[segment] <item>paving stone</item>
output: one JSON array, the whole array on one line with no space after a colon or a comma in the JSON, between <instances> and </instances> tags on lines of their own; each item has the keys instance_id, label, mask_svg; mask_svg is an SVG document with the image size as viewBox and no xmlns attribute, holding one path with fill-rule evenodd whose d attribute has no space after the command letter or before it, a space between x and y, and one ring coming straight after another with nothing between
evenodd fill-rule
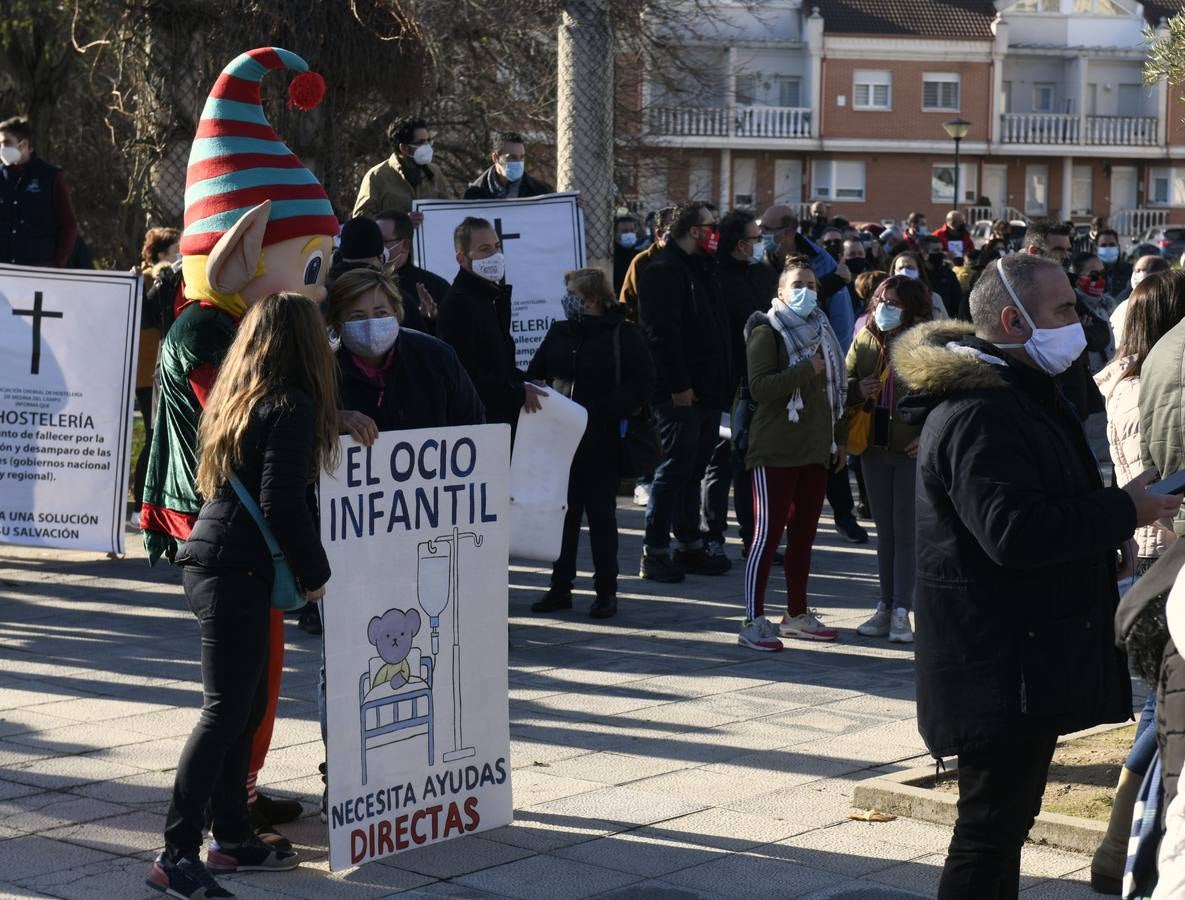
<instances>
[{"instance_id":1,"label":"paving stone","mask_svg":"<svg viewBox=\"0 0 1185 900\"><path fill-rule=\"evenodd\" d=\"M8 826L26 833L38 833L66 825L89 822L130 812L129 807L93 798L63 792L49 791L0 801L0 816Z\"/></svg>"},{"instance_id":2,"label":"paving stone","mask_svg":"<svg viewBox=\"0 0 1185 900\"><path fill-rule=\"evenodd\" d=\"M715 900L722 897L734 897L734 894L713 894L690 888L677 886L661 880L652 880L634 884L598 895L598 898L621 898L621 900Z\"/></svg>"},{"instance_id":3,"label":"paving stone","mask_svg":"<svg viewBox=\"0 0 1185 900\"><path fill-rule=\"evenodd\" d=\"M88 822L72 824L41 832L42 837L76 844L115 854L125 854L135 851L154 851L163 848L165 815L144 810L132 810L123 814Z\"/></svg>"},{"instance_id":4,"label":"paving stone","mask_svg":"<svg viewBox=\"0 0 1185 900\"><path fill-rule=\"evenodd\" d=\"M112 859L113 855L98 850L36 835L27 835L0 842L0 872L6 880L20 882L45 874L74 868L102 860Z\"/></svg>"},{"instance_id":5,"label":"paving stone","mask_svg":"<svg viewBox=\"0 0 1185 900\"><path fill-rule=\"evenodd\" d=\"M641 881L636 875L551 856L534 856L522 860L456 878L454 882L467 887L490 891L527 900L551 900L558 897L580 898L592 896Z\"/></svg>"},{"instance_id":6,"label":"paving stone","mask_svg":"<svg viewBox=\"0 0 1185 900\"><path fill-rule=\"evenodd\" d=\"M532 851L519 847L486 839L477 835L469 835L459 839L418 848L379 860L377 864L391 866L434 878L450 878L501 865L533 855Z\"/></svg>"},{"instance_id":7,"label":"paving stone","mask_svg":"<svg viewBox=\"0 0 1185 900\"><path fill-rule=\"evenodd\" d=\"M63 727L17 733L5 739L4 743L20 744L35 750L42 750L48 755L76 755L98 750L143 743L151 739L146 735L135 731L109 726L106 722L100 729L89 723L66 724L63 720Z\"/></svg>"},{"instance_id":8,"label":"paving stone","mask_svg":"<svg viewBox=\"0 0 1185 900\"><path fill-rule=\"evenodd\" d=\"M10 709L0 712L0 738L7 739L19 734L53 729L74 724L71 720L49 715L39 712L32 708L22 708L18 709Z\"/></svg>"},{"instance_id":9,"label":"paving stone","mask_svg":"<svg viewBox=\"0 0 1185 900\"><path fill-rule=\"evenodd\" d=\"M649 838L671 840L736 852L784 839L800 830L796 824L784 819L736 812L718 808L700 812L639 829L635 833Z\"/></svg>"},{"instance_id":10,"label":"paving stone","mask_svg":"<svg viewBox=\"0 0 1185 900\"><path fill-rule=\"evenodd\" d=\"M757 856L751 853L734 853L716 860L666 875L664 879L672 883L727 896L740 897L768 896L772 893L782 897L799 897L834 884L835 874L768 857Z\"/></svg>"},{"instance_id":11,"label":"paving stone","mask_svg":"<svg viewBox=\"0 0 1185 900\"><path fill-rule=\"evenodd\" d=\"M594 819L630 826L644 825L681 817L705 808L706 803L690 801L630 787L612 786L532 806L531 811L542 815Z\"/></svg>"},{"instance_id":12,"label":"paving stone","mask_svg":"<svg viewBox=\"0 0 1185 900\"><path fill-rule=\"evenodd\" d=\"M609 836L553 851L552 855L652 878L704 863L725 855L725 851L679 841L643 836L634 831Z\"/></svg>"},{"instance_id":13,"label":"paving stone","mask_svg":"<svg viewBox=\"0 0 1185 900\"><path fill-rule=\"evenodd\" d=\"M119 779L138 773L138 769L123 764L98 760L90 756L64 756L43 759L13 767L7 770L7 776L15 781L49 789L63 789L91 783Z\"/></svg>"},{"instance_id":14,"label":"paving stone","mask_svg":"<svg viewBox=\"0 0 1185 900\"><path fill-rule=\"evenodd\" d=\"M512 785L515 809L523 809L567 797L603 789L604 785L598 782L571 778L551 774L550 767L535 766L512 770Z\"/></svg>"}]
</instances>

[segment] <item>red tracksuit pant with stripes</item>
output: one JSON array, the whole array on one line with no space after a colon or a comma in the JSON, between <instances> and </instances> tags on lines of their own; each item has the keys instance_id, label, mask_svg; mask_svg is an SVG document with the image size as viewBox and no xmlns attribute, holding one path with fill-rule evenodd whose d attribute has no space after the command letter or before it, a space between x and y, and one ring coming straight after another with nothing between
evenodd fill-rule
<instances>
[{"instance_id":1,"label":"red tracksuit pant with stripes","mask_svg":"<svg viewBox=\"0 0 1185 900\"><path fill-rule=\"evenodd\" d=\"M746 617L752 619L764 615L764 597L774 557L784 530L787 534L787 550L783 559L787 588L787 609L790 617L807 613L807 587L812 550L826 492L828 472L823 464L789 468L758 466L751 471L754 511L754 535L745 575Z\"/></svg>"}]
</instances>

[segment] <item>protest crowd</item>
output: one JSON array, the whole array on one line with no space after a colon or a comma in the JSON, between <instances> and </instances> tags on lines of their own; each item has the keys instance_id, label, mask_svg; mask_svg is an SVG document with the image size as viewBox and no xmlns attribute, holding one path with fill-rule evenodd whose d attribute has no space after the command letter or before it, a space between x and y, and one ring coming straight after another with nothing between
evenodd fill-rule
<instances>
[{"instance_id":1,"label":"protest crowd","mask_svg":"<svg viewBox=\"0 0 1185 900\"><path fill-rule=\"evenodd\" d=\"M793 651L794 642L844 640L809 604L813 545L821 524L855 545L875 540L880 600L857 633L915 648L919 730L935 758L958 756L959 808L938 895L943 898L1016 897L1022 845L1038 811L1057 736L1133 717L1131 669L1148 693L1091 877L1106 895L1158 882L1157 898L1185 891L1185 801L1176 791L1185 756L1185 672L1165 618L1168 594L1185 559L1180 493L1156 487L1185 468L1185 273L1154 246L1123 253L1119 235L1100 217L1082 234L1072 224L1033 219L1019 238L1001 221L978 243L957 208L931 231L924 215L902 208L898 224L848 222L826 206L720 210L703 201L617 215L611 269L574 269L557 288L566 318L553 322L527 367L517 366L505 248L491 220L468 215L452 235L457 268L451 282L417 265L413 248L420 199L510 200L547 195L553 187L534 176L522 134L497 134L487 169L462 182L434 162L432 123L408 117L390 125L390 155L365 173L349 220L340 222L314 178L276 178L269 199L300 205L296 221L253 210L230 227L236 185L215 149L189 166L232 181L214 193L187 192L186 223L147 232L142 256L145 298L135 396L148 442L134 464L132 524L143 530L149 555L182 566L186 597L201 625L205 708L179 762L162 853L148 873L149 886L178 897L233 897L214 875L296 867L299 856L277 827L300 816L300 804L255 790L274 724L283 659L285 612L275 608L271 557L257 523L265 520L292 566L300 628L319 635L318 605L330 576L310 473L333 466L340 433L368 446L389 430L521 421L561 394L587 410L588 422L571 464L561 550L535 615L572 614L578 541L586 518L595 571L589 617L630 619L629 603L619 603L618 497L646 507L643 555L624 564L657 585L714 577L736 610L739 646L755 652ZM65 174L37 155L32 123L15 117L0 124L0 262L62 267L79 239ZM221 136L216 91L203 117L203 136ZM784 575L785 606L767 596L776 563ZM213 834L204 864L199 854L205 830Z\"/></svg>"}]
</instances>

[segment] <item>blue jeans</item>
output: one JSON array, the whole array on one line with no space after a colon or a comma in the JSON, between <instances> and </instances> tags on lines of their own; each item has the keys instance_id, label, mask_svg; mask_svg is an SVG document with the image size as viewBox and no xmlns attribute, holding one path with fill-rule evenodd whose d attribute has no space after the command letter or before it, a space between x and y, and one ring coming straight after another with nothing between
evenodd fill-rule
<instances>
[{"instance_id":1,"label":"blue jeans","mask_svg":"<svg viewBox=\"0 0 1185 900\"><path fill-rule=\"evenodd\" d=\"M664 458L655 471L646 518L644 546L647 553L666 554L670 546L672 529L678 546L682 549L701 548L700 525L701 483L719 438L721 411L698 406L676 407L668 401L656 405L654 410L658 423Z\"/></svg>"},{"instance_id":2,"label":"blue jeans","mask_svg":"<svg viewBox=\"0 0 1185 900\"><path fill-rule=\"evenodd\" d=\"M1157 741L1155 717L1156 703L1156 691L1154 686L1149 692L1137 724L1135 741L1123 766L1141 776L1146 775L1158 747Z\"/></svg>"}]
</instances>

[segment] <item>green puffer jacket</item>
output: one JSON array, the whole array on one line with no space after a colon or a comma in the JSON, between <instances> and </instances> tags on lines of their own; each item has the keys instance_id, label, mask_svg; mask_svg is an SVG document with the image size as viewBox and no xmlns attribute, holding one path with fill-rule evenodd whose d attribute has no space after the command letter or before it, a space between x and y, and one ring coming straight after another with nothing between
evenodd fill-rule
<instances>
[{"instance_id":1,"label":"green puffer jacket","mask_svg":"<svg viewBox=\"0 0 1185 900\"><path fill-rule=\"evenodd\" d=\"M816 375L812 362L806 360L791 368L784 340L767 324L751 324L746 347L749 389L756 407L749 427L746 467L751 470L759 466L786 468L830 464L832 442L842 446L846 440L846 424L842 418L833 426L824 375ZM789 421L786 406L796 390L800 390L804 406L797 422Z\"/></svg>"},{"instance_id":2,"label":"green puffer jacket","mask_svg":"<svg viewBox=\"0 0 1185 900\"><path fill-rule=\"evenodd\" d=\"M1141 455L1144 467L1155 467L1164 478L1185 469L1185 322L1180 322L1155 343L1141 367L1139 401L1141 425ZM1174 522L1174 530L1178 537L1185 536L1185 509L1181 509Z\"/></svg>"},{"instance_id":3,"label":"green puffer jacket","mask_svg":"<svg viewBox=\"0 0 1185 900\"><path fill-rule=\"evenodd\" d=\"M847 355L846 362L848 378L848 408L845 418L845 425L850 428L852 418L864 402L860 395L858 382L869 375L879 375L886 364L885 353L877 339L868 329L864 328L855 337ZM884 395L893 397L890 412L889 446L884 449L905 455L905 448L920 436L920 428L907 423L899 417L899 405L907 390L895 373L891 373L892 385L886 382ZM879 396L869 399L878 404L883 402ZM873 446L873 434L869 434L869 447Z\"/></svg>"}]
</instances>

